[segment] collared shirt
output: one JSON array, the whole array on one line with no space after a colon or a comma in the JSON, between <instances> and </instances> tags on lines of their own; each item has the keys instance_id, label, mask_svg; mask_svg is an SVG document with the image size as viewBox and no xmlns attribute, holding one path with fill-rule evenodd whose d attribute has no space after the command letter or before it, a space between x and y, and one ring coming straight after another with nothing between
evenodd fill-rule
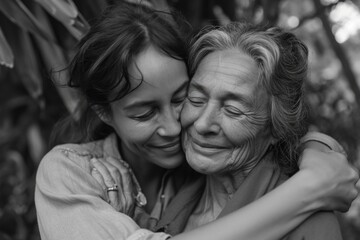
<instances>
[{"instance_id":1,"label":"collared shirt","mask_svg":"<svg viewBox=\"0 0 360 240\"><path fill-rule=\"evenodd\" d=\"M112 157L122 162L117 146L116 137L114 134L103 140L84 144L68 144L57 146L44 157L38 169L36 181L35 198L39 228L42 239L61 240L67 239L86 240L106 240L110 239L143 240L162 240L171 237L167 234L162 232L153 232L140 227L133 219L139 218L139 216L128 216L115 210L108 202L108 197L106 191L91 175L90 159ZM157 220L161 217L162 212L169 200L160 197L165 194L169 199L175 194L171 186L171 179L167 178L167 181L163 181L161 193L150 216ZM140 212L135 211L134 215Z\"/></svg>"},{"instance_id":2,"label":"collared shirt","mask_svg":"<svg viewBox=\"0 0 360 240\"><path fill-rule=\"evenodd\" d=\"M274 162L272 154L268 153L254 168L232 196L224 194L225 198L219 198L219 194L211 183L211 175L207 175L205 190L201 198L189 219L186 226L185 231L189 231L204 225L239 209L259 198L275 188L289 178L283 174L278 166ZM321 211L315 213L281 239L284 240L299 240L306 239L329 240L342 240L340 226L334 213L332 212ZM316 132L309 132L300 140L303 144L309 141L316 141L324 144L336 152L345 153L341 145L334 139L327 135ZM285 198L284 201L292 201ZM258 213L260 217L262 213ZM225 201L220 202L225 199Z\"/></svg>"},{"instance_id":3,"label":"collared shirt","mask_svg":"<svg viewBox=\"0 0 360 240\"><path fill-rule=\"evenodd\" d=\"M105 239L142 240L158 240L167 239L170 235L141 228L133 219L140 219L140 215L128 216L113 209L108 203L108 197L106 191L91 175L90 159L111 157L123 161L117 149L116 136L113 134L103 140L84 144L67 144L55 147L42 160L37 173L35 196L39 228L42 239L59 239L100 240ZM198 176L191 178L184 182L184 187L178 191L178 198L172 197L176 192L172 186L172 175L167 180L163 180L161 192L166 192L167 200L163 201L160 194L150 217L156 220L160 220L152 230L168 229L171 234L177 234L185 228L189 216L195 209L196 205L202 194L204 179ZM216 208L216 212L206 217L201 222L209 222L216 219L220 209ZM198 221L190 221L186 229L190 229L200 225ZM312 140L324 142L324 138L317 139L316 134L305 140ZM167 216L162 216L168 204Z\"/></svg>"}]
</instances>

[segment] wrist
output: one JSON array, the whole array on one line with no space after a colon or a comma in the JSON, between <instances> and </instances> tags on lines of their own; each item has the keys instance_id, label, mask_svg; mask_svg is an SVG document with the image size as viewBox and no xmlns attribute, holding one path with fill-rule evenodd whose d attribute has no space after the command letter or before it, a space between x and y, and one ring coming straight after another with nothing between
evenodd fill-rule
<instances>
[{"instance_id":1,"label":"wrist","mask_svg":"<svg viewBox=\"0 0 360 240\"><path fill-rule=\"evenodd\" d=\"M324 199L324 194L322 185L318 179L311 170L303 169L296 173L292 178L295 183L296 181L297 189L297 193L296 193L303 202L304 206L304 212L313 212L321 210L326 206Z\"/></svg>"}]
</instances>

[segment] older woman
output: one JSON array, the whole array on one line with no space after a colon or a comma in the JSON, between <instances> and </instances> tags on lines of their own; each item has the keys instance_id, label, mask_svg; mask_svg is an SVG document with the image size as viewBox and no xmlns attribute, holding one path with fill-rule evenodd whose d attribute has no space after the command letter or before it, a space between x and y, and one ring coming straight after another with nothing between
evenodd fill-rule
<instances>
[{"instance_id":1,"label":"older woman","mask_svg":"<svg viewBox=\"0 0 360 240\"><path fill-rule=\"evenodd\" d=\"M207 175L206 187L198 204L187 225L187 231L212 221L248 204L280 185L296 170L298 155L297 148L300 138L307 132L305 106L303 92L303 84L307 76L307 63L308 51L306 46L292 34L275 27L271 28L256 27L241 23L234 23L221 28L200 34L192 46L190 56L190 72L191 80L188 92L188 99L183 108L181 120L184 129L183 142L187 161L193 169ZM313 215L303 224L288 235L286 239L342 239L334 213L320 212Z\"/></svg>"}]
</instances>

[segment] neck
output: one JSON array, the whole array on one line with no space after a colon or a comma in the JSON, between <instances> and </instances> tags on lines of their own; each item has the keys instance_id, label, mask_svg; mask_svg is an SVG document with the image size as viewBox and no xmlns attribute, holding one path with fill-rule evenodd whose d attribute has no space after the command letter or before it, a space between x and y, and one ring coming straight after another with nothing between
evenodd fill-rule
<instances>
[{"instance_id":1,"label":"neck","mask_svg":"<svg viewBox=\"0 0 360 240\"><path fill-rule=\"evenodd\" d=\"M144 209L148 212L151 211L156 202L158 194L160 190L161 185L161 181L166 170L158 165L154 164L145 158L135 154L125 148L119 143L119 149L123 158L130 166L141 188L141 190L147 198L147 204Z\"/></svg>"},{"instance_id":2,"label":"neck","mask_svg":"<svg viewBox=\"0 0 360 240\"><path fill-rule=\"evenodd\" d=\"M242 183L246 177L247 173L243 171L234 172L223 174L215 174L207 175L206 187L204 193L206 199L215 201L217 205L224 207L227 201L231 199L233 195Z\"/></svg>"},{"instance_id":3,"label":"neck","mask_svg":"<svg viewBox=\"0 0 360 240\"><path fill-rule=\"evenodd\" d=\"M242 165L237 168L238 169L227 170L221 173L211 174L207 175L207 182L206 187L203 198L210 200L214 200L213 204L210 203L210 205L216 204L221 206L222 208L226 206L227 201L231 199L233 195L244 181L248 175L253 169L257 164L257 163L263 159L267 152L268 148L264 148L263 147L264 151L256 156L248 157L246 161L238 159L238 161L246 163Z\"/></svg>"}]
</instances>

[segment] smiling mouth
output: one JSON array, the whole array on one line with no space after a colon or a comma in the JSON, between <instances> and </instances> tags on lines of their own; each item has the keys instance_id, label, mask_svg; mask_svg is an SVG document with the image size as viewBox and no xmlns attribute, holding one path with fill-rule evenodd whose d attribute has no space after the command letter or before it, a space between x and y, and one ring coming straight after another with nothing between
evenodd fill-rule
<instances>
[{"instance_id":1,"label":"smiling mouth","mask_svg":"<svg viewBox=\"0 0 360 240\"><path fill-rule=\"evenodd\" d=\"M179 141L175 141L167 144L159 145L155 145L151 146L151 147L162 150L162 151L169 152L176 152L180 150L181 148L180 142Z\"/></svg>"},{"instance_id":2,"label":"smiling mouth","mask_svg":"<svg viewBox=\"0 0 360 240\"><path fill-rule=\"evenodd\" d=\"M155 146L153 147L162 148L167 148L175 146L180 144L179 141L177 141L167 144Z\"/></svg>"},{"instance_id":3,"label":"smiling mouth","mask_svg":"<svg viewBox=\"0 0 360 240\"><path fill-rule=\"evenodd\" d=\"M218 153L228 149L228 148L221 146L213 144L202 142L199 141L195 139L190 140L190 144L193 150L199 154L206 156L210 156Z\"/></svg>"},{"instance_id":4,"label":"smiling mouth","mask_svg":"<svg viewBox=\"0 0 360 240\"><path fill-rule=\"evenodd\" d=\"M199 143L195 141L191 141L191 148L197 153L204 156L211 156L215 154L219 153L227 149L228 148L220 147L215 145L204 143Z\"/></svg>"},{"instance_id":5,"label":"smiling mouth","mask_svg":"<svg viewBox=\"0 0 360 240\"><path fill-rule=\"evenodd\" d=\"M226 149L226 147L221 146L213 144L202 142L197 140L193 138L192 137L192 142L197 145L203 148L216 149Z\"/></svg>"}]
</instances>

